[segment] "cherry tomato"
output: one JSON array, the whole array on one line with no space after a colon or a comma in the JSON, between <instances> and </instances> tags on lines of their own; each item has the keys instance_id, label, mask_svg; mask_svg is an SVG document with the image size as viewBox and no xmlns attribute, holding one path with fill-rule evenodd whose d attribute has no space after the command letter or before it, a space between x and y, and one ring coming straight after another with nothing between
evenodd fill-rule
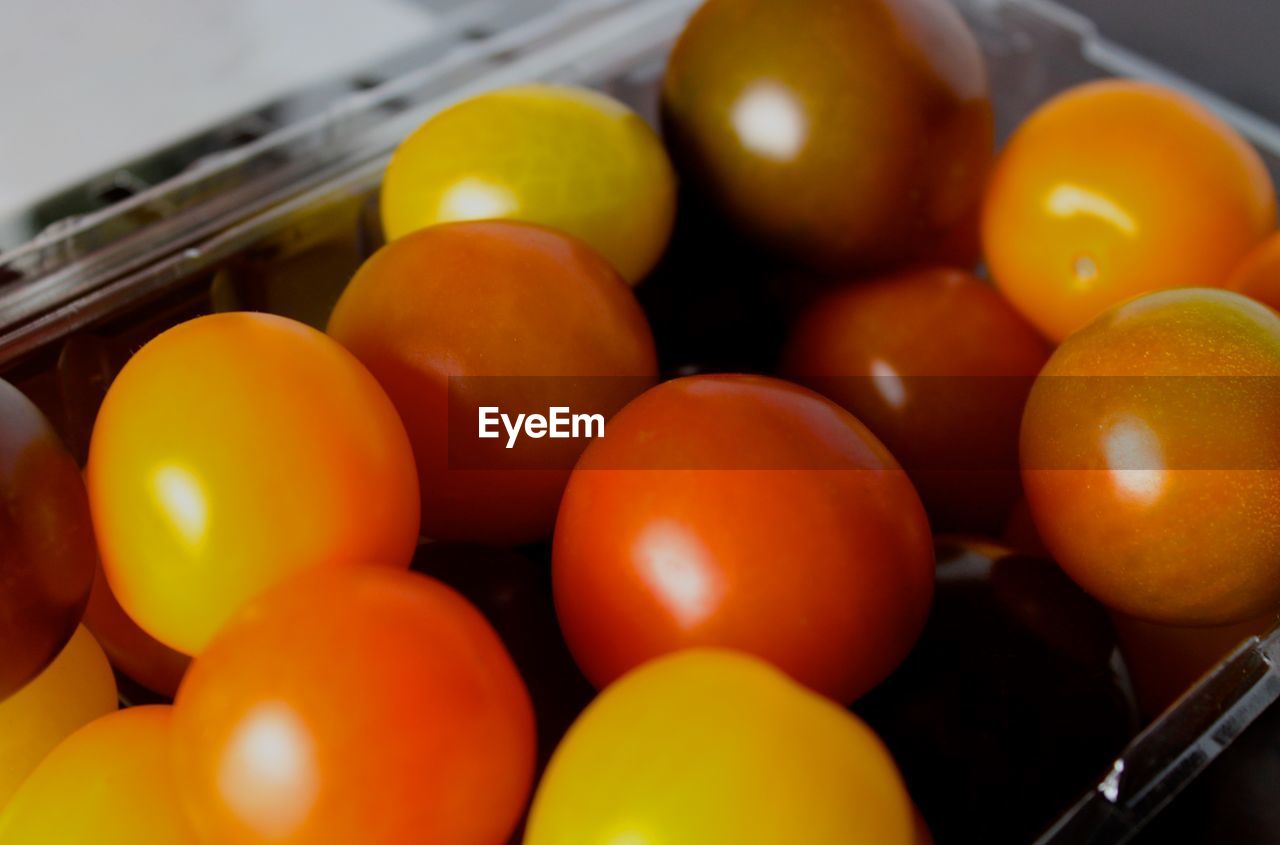
<instances>
[{"instance_id":1,"label":"cherry tomato","mask_svg":"<svg viewBox=\"0 0 1280 845\"><path fill-rule=\"evenodd\" d=\"M961 231L978 207L992 146L992 113L982 52L960 16L949 3L894 0L831 3L826 0L708 0L692 18L674 48L662 90L663 128L684 183L749 234L796 261L825 270L882 265L912 257Z\"/></svg>"},{"instance_id":2,"label":"cherry tomato","mask_svg":"<svg viewBox=\"0 0 1280 845\"><path fill-rule=\"evenodd\" d=\"M1122 654L1140 706L1146 717L1154 718L1229 653L1251 636L1263 635L1276 626L1280 613L1274 610L1255 618L1224 626L1204 627L1171 626L1148 622L1113 613L1112 618Z\"/></svg>"},{"instance_id":3,"label":"cherry tomato","mask_svg":"<svg viewBox=\"0 0 1280 845\"><path fill-rule=\"evenodd\" d=\"M564 643L554 612L549 563L540 556L535 560L507 549L435 542L422 545L412 568L453 588L480 610L498 633L528 688L537 720L538 768L542 768L567 729L596 692L583 676Z\"/></svg>"},{"instance_id":4,"label":"cherry tomato","mask_svg":"<svg viewBox=\"0 0 1280 845\"><path fill-rule=\"evenodd\" d=\"M881 680L904 658L923 626L932 593L933 559L927 519L909 479L875 437L847 412L809 390L775 379L747 376L694 376L664 383L641 395L609 422L606 438L594 441L583 454L565 493L554 538L553 581L557 610L568 645L587 677L600 688L648 658L690 646L709 645L737 648L767 659L801 682L843 703L856 698Z\"/></svg>"},{"instance_id":5,"label":"cherry tomato","mask_svg":"<svg viewBox=\"0 0 1280 845\"><path fill-rule=\"evenodd\" d=\"M913 806L891 757L872 731L850 713L798 685L762 661L728 650L694 649L652 661L631 672L600 695L580 717L556 751L534 799L524 845L643 843L650 845L793 845L907 845L919 841Z\"/></svg>"},{"instance_id":6,"label":"cherry tomato","mask_svg":"<svg viewBox=\"0 0 1280 845\"><path fill-rule=\"evenodd\" d=\"M190 662L189 657L164 645L142 630L125 612L116 599L99 564L84 616L84 625L92 632L113 666L125 675L150 690L171 699Z\"/></svg>"},{"instance_id":7,"label":"cherry tomato","mask_svg":"<svg viewBox=\"0 0 1280 845\"><path fill-rule=\"evenodd\" d=\"M608 259L622 276L633 283L647 275L662 254L671 231L675 210L675 177L660 140L646 123L622 103L593 90L545 85L522 85L475 96L429 119L398 147L387 170L381 192L382 221L389 240L434 224L464 220L511 219L553 227L582 239Z\"/></svg>"},{"instance_id":8,"label":"cherry tomato","mask_svg":"<svg viewBox=\"0 0 1280 845\"><path fill-rule=\"evenodd\" d=\"M534 764L534 722L527 692L500 640L479 612L452 590L429 578L375 567L342 567L309 571L265 593L236 616L194 662L175 700L175 751L178 787L203 833L213 842L396 845L501 845L511 833L527 799Z\"/></svg>"},{"instance_id":9,"label":"cherry tomato","mask_svg":"<svg viewBox=\"0 0 1280 845\"><path fill-rule=\"evenodd\" d=\"M419 502L410 446L391 402L360 363L325 335L292 320L264 314L224 313L198 318L172 328L149 342L131 359L111 385L95 423L87 471L91 505L105 571L118 602L143 629L164 644L189 654L198 652L218 628L245 601L289 573L316 565L360 563L407 567L417 542Z\"/></svg>"},{"instance_id":10,"label":"cherry tomato","mask_svg":"<svg viewBox=\"0 0 1280 845\"><path fill-rule=\"evenodd\" d=\"M329 324L329 333L358 356L382 383L403 418L418 461L424 532L433 539L512 545L549 536L566 479L586 439L521 439L509 450L507 437L478 440L478 409L489 407L515 418L518 413L546 413L555 406L608 416L656 378L656 357L649 327L630 290L602 258L568 235L517 222L497 221L440 225L394 241L367 260L341 298Z\"/></svg>"},{"instance_id":11,"label":"cherry tomato","mask_svg":"<svg viewBox=\"0 0 1280 845\"><path fill-rule=\"evenodd\" d=\"M1226 287L1251 297L1274 309L1280 309L1280 233L1273 234L1245 256L1228 280Z\"/></svg>"},{"instance_id":12,"label":"cherry tomato","mask_svg":"<svg viewBox=\"0 0 1280 845\"><path fill-rule=\"evenodd\" d=\"M1048 550L1078 584L1116 611L1150 621L1178 625L1215 625L1243 621L1280 604L1280 463L1280 315L1236 293L1205 289L1184 289L1146 295L1114 308L1060 345L1033 387L1020 435L1024 485L1037 528Z\"/></svg>"},{"instance_id":13,"label":"cherry tomato","mask_svg":"<svg viewBox=\"0 0 1280 845\"><path fill-rule=\"evenodd\" d=\"M78 625L92 581L95 553L85 485L76 464L40 411L18 389L0 380L0 701L31 680L57 656Z\"/></svg>"},{"instance_id":14,"label":"cherry tomato","mask_svg":"<svg viewBox=\"0 0 1280 845\"><path fill-rule=\"evenodd\" d=\"M89 632L80 626L55 660L29 683L0 703L0 790L0 811L26 777L57 744L80 727L98 717L117 709L117 694L114 676L102 650Z\"/></svg>"},{"instance_id":15,"label":"cherry tomato","mask_svg":"<svg viewBox=\"0 0 1280 845\"><path fill-rule=\"evenodd\" d=\"M174 787L170 755L171 707L160 705L130 708L98 718L71 735L49 754L18 791L0 818L0 845L72 845L79 842L97 845L195 845L199 843L180 805Z\"/></svg>"},{"instance_id":16,"label":"cherry tomato","mask_svg":"<svg viewBox=\"0 0 1280 845\"><path fill-rule=\"evenodd\" d=\"M1062 340L1111 306L1142 293L1169 287L1222 287L1241 258L1276 226L1276 195L1261 158L1234 130L1187 96L1151 84L1114 80L1084 84L1047 102L1018 129L999 158L987 190L982 227L986 261L997 284L1026 317L1051 339Z\"/></svg>"},{"instance_id":17,"label":"cherry tomato","mask_svg":"<svg viewBox=\"0 0 1280 845\"><path fill-rule=\"evenodd\" d=\"M870 428L906 467L928 510L935 530L993 530L1002 525L1019 493L1017 465L1018 431L1027 392L1050 353L1049 345L993 289L964 271L931 267L844 286L816 302L795 326L784 359L784 371L842 405Z\"/></svg>"},{"instance_id":18,"label":"cherry tomato","mask_svg":"<svg viewBox=\"0 0 1280 845\"><path fill-rule=\"evenodd\" d=\"M1086 595L1048 558L1015 553L994 543L969 539L939 538L936 600L923 636L904 664L883 684L858 703L855 710L882 737L902 769L907 785L940 842L1025 843L1033 840L1104 773L1136 727L1124 690L1110 664L1115 640L1104 609Z\"/></svg>"}]
</instances>

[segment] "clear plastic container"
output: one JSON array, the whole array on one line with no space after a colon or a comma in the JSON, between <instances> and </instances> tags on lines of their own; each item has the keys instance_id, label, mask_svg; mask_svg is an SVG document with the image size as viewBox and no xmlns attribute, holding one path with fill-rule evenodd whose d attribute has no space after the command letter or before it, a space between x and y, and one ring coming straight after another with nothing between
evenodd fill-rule
<instances>
[{"instance_id":1,"label":"clear plastic container","mask_svg":"<svg viewBox=\"0 0 1280 845\"><path fill-rule=\"evenodd\" d=\"M374 197L382 171L395 144L425 118L458 99L500 85L531 80L584 84L604 89L652 119L666 52L699 0L546 0L487 5L414 55L417 65L233 151L208 155L178 175L104 210L58 223L24 247L0 255L0 375L16 383L43 407L75 452L83 458L93 417L107 385L133 349L174 322L213 310L248 308L276 311L320 326L349 275L380 242ZM1042 843L1116 843L1130 840L1280 697L1280 632L1248 640L1138 736L1098 780L1038 841ZM1274 177L1280 177L1280 129L1098 35L1088 20L1047 0L958 0L987 57L1001 139L1046 97L1087 79L1123 74L1185 89L1227 119L1258 147Z\"/></svg>"}]
</instances>

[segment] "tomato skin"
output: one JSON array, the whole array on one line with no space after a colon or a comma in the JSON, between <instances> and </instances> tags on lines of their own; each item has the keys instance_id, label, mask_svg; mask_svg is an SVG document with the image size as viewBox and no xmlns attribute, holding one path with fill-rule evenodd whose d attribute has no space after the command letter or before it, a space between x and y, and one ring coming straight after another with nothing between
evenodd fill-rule
<instances>
[{"instance_id":1,"label":"tomato skin","mask_svg":"<svg viewBox=\"0 0 1280 845\"><path fill-rule=\"evenodd\" d=\"M79 468L41 412L28 398L7 382L0 380L0 642L4 656L0 658L0 702L34 678L60 653L79 623L93 578L95 552L87 496Z\"/></svg>"},{"instance_id":2,"label":"tomato skin","mask_svg":"<svg viewBox=\"0 0 1280 845\"><path fill-rule=\"evenodd\" d=\"M992 112L982 53L962 18L949 4L906 0L868 0L834 3L823 0L709 0L694 14L673 49L662 88L662 128L683 183L748 235L796 262L828 272L898 264L930 251L966 225L979 203L992 148Z\"/></svg>"},{"instance_id":3,"label":"tomato skin","mask_svg":"<svg viewBox=\"0 0 1280 845\"><path fill-rule=\"evenodd\" d=\"M1280 309L1280 233L1275 233L1260 244L1241 261L1227 282L1227 288L1250 297L1274 309Z\"/></svg>"},{"instance_id":4,"label":"tomato skin","mask_svg":"<svg viewBox=\"0 0 1280 845\"><path fill-rule=\"evenodd\" d=\"M646 659L699 644L737 648L765 658L801 682L837 700L849 702L883 679L907 653L924 623L932 593L933 561L928 522L910 481L882 445L849 414L811 391L776 379L748 376L695 376L666 382L641 395L610 421L605 438L592 442L577 464L562 503L553 546L553 582L557 611L568 645L587 677L600 688Z\"/></svg>"},{"instance_id":5,"label":"tomato skin","mask_svg":"<svg viewBox=\"0 0 1280 845\"><path fill-rule=\"evenodd\" d=\"M105 573L120 604L146 632L177 651L194 654L244 601L290 573L316 565L367 564L407 567L418 539L418 494L409 441L389 399L358 361L324 334L288 319L265 314L221 313L186 321L151 340L125 366L110 387L95 423L86 473L95 528Z\"/></svg>"},{"instance_id":6,"label":"tomato skin","mask_svg":"<svg viewBox=\"0 0 1280 845\"><path fill-rule=\"evenodd\" d=\"M127 614L116 599L99 564L84 616L84 624L93 634L114 667L134 681L154 692L171 699L176 693L179 683L190 663L190 657L166 646L140 628Z\"/></svg>"},{"instance_id":7,"label":"tomato skin","mask_svg":"<svg viewBox=\"0 0 1280 845\"><path fill-rule=\"evenodd\" d=\"M499 440L481 469L462 462L458 443L474 436L478 407L493 406L505 412L545 412L552 404L609 415L656 378L656 355L649 327L631 291L601 257L568 235L518 222L492 221L438 225L391 242L367 261L346 289L329 322L329 333L362 360L384 386L405 422L418 464L424 533L432 539L510 545L539 540L550 534L563 486L585 440L522 440L508 451Z\"/></svg>"},{"instance_id":8,"label":"tomato skin","mask_svg":"<svg viewBox=\"0 0 1280 845\"><path fill-rule=\"evenodd\" d=\"M623 277L634 284L648 274L663 253L674 222L676 193L674 173L659 139L649 126L625 105L597 91L564 86L520 85L475 96L432 117L399 145L388 167L381 193L382 220L389 241L430 225L474 219L512 219L548 226L581 238L606 257Z\"/></svg>"},{"instance_id":9,"label":"tomato skin","mask_svg":"<svg viewBox=\"0 0 1280 845\"><path fill-rule=\"evenodd\" d=\"M1173 625L1219 625L1242 621L1280 605L1280 519L1273 504L1280 499L1280 396L1274 387L1280 372L1280 314L1238 294L1212 289L1184 289L1145 295L1112 309L1059 347L1034 385L1022 426L1021 449L1024 485L1035 523L1048 550L1074 580L1113 610L1144 620Z\"/></svg>"},{"instance_id":10,"label":"tomato skin","mask_svg":"<svg viewBox=\"0 0 1280 845\"><path fill-rule=\"evenodd\" d=\"M200 845L174 790L171 762L172 707L160 705L127 708L92 721L58 745L24 783L0 818L0 845L78 845L83 842L98 845Z\"/></svg>"},{"instance_id":11,"label":"tomato skin","mask_svg":"<svg viewBox=\"0 0 1280 845\"><path fill-rule=\"evenodd\" d=\"M996 291L965 271L931 266L849 284L836 289L813 304L794 326L784 357L783 371L842 405L873 431L907 470L924 500L934 531L992 531L1003 524L1019 493L1017 442L1022 410L1033 379L1050 355L1049 345Z\"/></svg>"},{"instance_id":12,"label":"tomato skin","mask_svg":"<svg viewBox=\"0 0 1280 845\"><path fill-rule=\"evenodd\" d=\"M925 841L918 830L913 807L891 757L874 734L858 718L800 686L758 659L726 649L693 649L656 659L627 674L591 703L557 749L535 796L524 845L601 845L635 841L658 845L726 845L749 842L755 845L905 845Z\"/></svg>"},{"instance_id":13,"label":"tomato skin","mask_svg":"<svg viewBox=\"0 0 1280 845\"><path fill-rule=\"evenodd\" d=\"M1276 193L1259 154L1230 127L1187 96L1147 83L1112 80L1083 84L1047 102L1020 126L998 159L987 188L982 223L984 251L992 276L1011 301L1047 336L1059 342L1110 307L1141 293L1176 287L1223 287L1236 263L1276 226Z\"/></svg>"},{"instance_id":14,"label":"tomato skin","mask_svg":"<svg viewBox=\"0 0 1280 845\"><path fill-rule=\"evenodd\" d=\"M534 762L534 722L527 692L500 640L478 611L452 590L424 576L373 567L350 567L308 571L261 596L235 617L193 664L174 703L176 778L186 805L209 841L321 845L325 843L499 845L510 835L528 795ZM276 751L271 757L254 753L259 739Z\"/></svg>"},{"instance_id":15,"label":"tomato skin","mask_svg":"<svg viewBox=\"0 0 1280 845\"><path fill-rule=\"evenodd\" d=\"M117 693L115 680L105 655L92 635L83 627L79 627L57 657L35 679L0 703L0 771L0 812L30 773L55 746L81 726L117 708Z\"/></svg>"}]
</instances>

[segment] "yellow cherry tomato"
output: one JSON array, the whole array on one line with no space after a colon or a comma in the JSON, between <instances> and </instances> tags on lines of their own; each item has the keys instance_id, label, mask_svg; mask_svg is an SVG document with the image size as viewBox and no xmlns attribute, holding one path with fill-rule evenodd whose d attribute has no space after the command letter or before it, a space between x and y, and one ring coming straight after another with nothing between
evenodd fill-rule
<instances>
[{"instance_id":1,"label":"yellow cherry tomato","mask_svg":"<svg viewBox=\"0 0 1280 845\"><path fill-rule=\"evenodd\" d=\"M170 760L171 706L134 707L99 718L73 734L52 751L26 781L0 817L0 845L192 845L199 845L174 789Z\"/></svg>"},{"instance_id":2,"label":"yellow cherry tomato","mask_svg":"<svg viewBox=\"0 0 1280 845\"><path fill-rule=\"evenodd\" d=\"M0 809L4 806L26 777L55 746L74 731L96 718L116 709L118 701L114 675L102 649L88 630L80 626L58 656L36 678L0 703Z\"/></svg>"},{"instance_id":3,"label":"yellow cherry tomato","mask_svg":"<svg viewBox=\"0 0 1280 845\"><path fill-rule=\"evenodd\" d=\"M544 85L526 85L499 90L469 99L431 118L400 144L388 167L381 192L382 223L388 240L442 222L500 218L540 224L578 236L609 260L621 275L634 284L650 271L665 249L675 215L675 176L664 149L653 130L625 105L595 91Z\"/></svg>"},{"instance_id":4,"label":"yellow cherry tomato","mask_svg":"<svg viewBox=\"0 0 1280 845\"><path fill-rule=\"evenodd\" d=\"M648 662L609 686L580 716L554 754L534 800L524 845L909 845L919 840L914 808L891 757L874 733L854 715L794 682L764 662L739 652L697 648Z\"/></svg>"},{"instance_id":5,"label":"yellow cherry tomato","mask_svg":"<svg viewBox=\"0 0 1280 845\"><path fill-rule=\"evenodd\" d=\"M409 440L390 400L360 362L331 338L296 321L264 314L221 313L185 322L150 341L129 361L109 389L93 430L87 472L91 509L106 576L120 605L147 633L174 649L194 655L241 604L287 575L317 565L373 564L407 567L418 540L419 504L416 472Z\"/></svg>"}]
</instances>

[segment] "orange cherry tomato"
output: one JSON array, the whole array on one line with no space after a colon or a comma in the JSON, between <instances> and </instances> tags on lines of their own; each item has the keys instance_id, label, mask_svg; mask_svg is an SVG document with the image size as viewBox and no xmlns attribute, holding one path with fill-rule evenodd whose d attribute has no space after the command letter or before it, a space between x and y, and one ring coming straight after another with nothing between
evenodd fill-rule
<instances>
[{"instance_id":1,"label":"orange cherry tomato","mask_svg":"<svg viewBox=\"0 0 1280 845\"><path fill-rule=\"evenodd\" d=\"M90 498L104 568L119 604L149 634L176 650L196 654L237 607L266 587L297 570L323 564L375 564L407 567L417 543L419 504L410 446L391 402L359 362L324 334L291 320L266 314L222 313L185 322L150 341L127 364L110 387L94 427L87 470Z\"/></svg>"},{"instance_id":2,"label":"orange cherry tomato","mask_svg":"<svg viewBox=\"0 0 1280 845\"><path fill-rule=\"evenodd\" d=\"M1209 289L1183 289L1146 295L1114 308L1060 345L1032 388L1020 437L1025 492L1041 538L1058 563L1087 591L1116 611L1149 621L1175 625L1221 625L1248 619L1280 605L1280 448L1280 314L1236 293Z\"/></svg>"},{"instance_id":3,"label":"orange cherry tomato","mask_svg":"<svg viewBox=\"0 0 1280 845\"><path fill-rule=\"evenodd\" d=\"M48 753L71 733L96 718L115 710L118 704L115 678L106 657L93 636L83 627L79 627L58 656L35 679L0 703L0 811L4 807L17 788Z\"/></svg>"},{"instance_id":4,"label":"orange cherry tomato","mask_svg":"<svg viewBox=\"0 0 1280 845\"><path fill-rule=\"evenodd\" d=\"M1274 233L1245 257L1231 276L1226 287L1255 299L1274 309L1280 309L1280 233Z\"/></svg>"},{"instance_id":5,"label":"orange cherry tomato","mask_svg":"<svg viewBox=\"0 0 1280 845\"><path fill-rule=\"evenodd\" d=\"M1027 392L1051 352L1047 342L993 289L965 271L927 267L845 286L818 300L796 324L784 356L783 371L842 405L873 431L906 468L921 495L935 531L993 531L1003 524L1020 490L1017 467L1018 431Z\"/></svg>"},{"instance_id":6,"label":"orange cherry tomato","mask_svg":"<svg viewBox=\"0 0 1280 845\"><path fill-rule=\"evenodd\" d=\"M1235 131L1189 97L1151 84L1115 80L1085 84L1048 101L1019 128L998 160L987 189L982 227L986 259L994 280L1016 306L1051 339L1062 340L1113 305L1145 292L1174 287L1222 287L1240 259L1276 226L1276 194L1261 158Z\"/></svg>"},{"instance_id":7,"label":"orange cherry tomato","mask_svg":"<svg viewBox=\"0 0 1280 845\"><path fill-rule=\"evenodd\" d=\"M524 845L742 845L909 845L928 841L892 758L874 733L854 715L797 684L761 660L730 650L692 649L654 660L627 674L598 697L577 720L556 751L534 799Z\"/></svg>"},{"instance_id":8,"label":"orange cherry tomato","mask_svg":"<svg viewBox=\"0 0 1280 845\"><path fill-rule=\"evenodd\" d=\"M513 830L530 790L534 761L534 719L526 690L508 654L483 616L452 589L424 576L374 567L337 567L306 572L255 599L223 629L193 664L175 700L175 751L178 786L202 833L212 842L340 845L502 845Z\"/></svg>"},{"instance_id":9,"label":"orange cherry tomato","mask_svg":"<svg viewBox=\"0 0 1280 845\"><path fill-rule=\"evenodd\" d=\"M84 482L78 466L41 412L23 393L0 379L0 702L38 675L62 650L79 624L93 577L94 561L93 532Z\"/></svg>"},{"instance_id":10,"label":"orange cherry tomato","mask_svg":"<svg viewBox=\"0 0 1280 845\"><path fill-rule=\"evenodd\" d=\"M79 845L86 842L95 845L200 845L177 797L171 763L172 707L154 705L127 709L101 717L77 731L55 748L24 783L0 818L0 845Z\"/></svg>"},{"instance_id":11,"label":"orange cherry tomato","mask_svg":"<svg viewBox=\"0 0 1280 845\"><path fill-rule=\"evenodd\" d=\"M424 533L434 539L513 545L549 536L563 486L586 439L521 439L509 450L506 439L478 440L478 409L489 407L515 418L518 413L547 413L552 406L608 416L656 379L656 354L648 324L630 289L604 259L571 236L524 223L493 221L438 225L397 239L375 253L356 274L334 311L327 330L366 364L388 392L404 420L418 461Z\"/></svg>"},{"instance_id":12,"label":"orange cherry tomato","mask_svg":"<svg viewBox=\"0 0 1280 845\"><path fill-rule=\"evenodd\" d=\"M780 380L750 376L695 376L662 383L631 402L584 452L565 493L554 538L553 582L557 611L568 644L587 677L600 688L643 661L680 648L703 645L738 648L769 660L799 681L841 702L851 701L883 679L904 658L923 626L933 592L933 555L927 519L910 481L881 443L849 413L811 391Z\"/></svg>"},{"instance_id":13,"label":"orange cherry tomato","mask_svg":"<svg viewBox=\"0 0 1280 845\"><path fill-rule=\"evenodd\" d=\"M150 690L168 698L173 697L190 662L190 657L166 646L141 629L127 614L116 600L99 562L97 573L84 615L84 625L92 632L113 666L125 675Z\"/></svg>"}]
</instances>

